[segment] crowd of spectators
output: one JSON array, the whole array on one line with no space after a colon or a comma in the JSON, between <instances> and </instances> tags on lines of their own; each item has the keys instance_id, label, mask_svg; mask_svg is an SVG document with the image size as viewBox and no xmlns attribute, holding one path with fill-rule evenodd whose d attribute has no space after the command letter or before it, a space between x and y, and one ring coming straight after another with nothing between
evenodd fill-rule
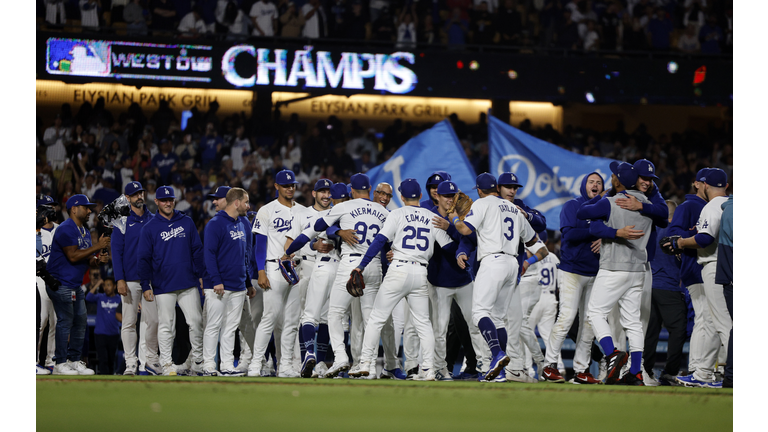
<instances>
[{"instance_id":1,"label":"crowd of spectators","mask_svg":"<svg viewBox=\"0 0 768 432\"><path fill-rule=\"evenodd\" d=\"M250 37L281 37L391 42L399 49L420 46L504 45L518 47L540 47L584 51L672 51L709 54L732 53L733 0L390 0L61 0L37 0L37 12L40 28L53 29L65 27L123 35L177 35L190 38L238 39Z\"/></svg>"},{"instance_id":2,"label":"crowd of spectators","mask_svg":"<svg viewBox=\"0 0 768 432\"><path fill-rule=\"evenodd\" d=\"M93 106L85 102L74 115L69 104L64 104L55 118L37 119L37 193L44 193L64 204L71 195L82 193L101 205L108 204L122 193L124 185L133 180L140 180L147 191L147 204L152 212L156 211L153 199L157 186L172 185L178 200L177 209L191 215L200 230L216 212L205 194L221 185L238 186L248 191L252 208L256 210L274 197L273 176L282 169L293 169L300 184L296 195L299 204L311 204L311 187L319 177L347 183L351 174L363 172L388 160L401 145L432 125L418 125L396 119L381 132L354 120L346 125L333 115L326 120L308 124L293 113L287 120L276 114L272 119L246 118L244 114L225 116L219 114L215 102L207 112L195 110L183 131L174 112L164 104L148 118L137 103L115 117L99 99ZM711 166L725 169L732 186L733 162L732 131L727 121L721 129L713 126L705 133L691 129L671 134L651 135L644 124L629 132L620 122L613 131L597 131L566 125L560 133L550 125L535 129L528 120L518 126L523 131L573 152L628 161L646 157L656 164L660 188L665 198L682 202L694 175L701 167ZM476 121L462 119L453 113L449 119L476 173L489 171L487 124L484 112ZM101 233L103 229L93 216L90 227Z\"/></svg>"}]
</instances>

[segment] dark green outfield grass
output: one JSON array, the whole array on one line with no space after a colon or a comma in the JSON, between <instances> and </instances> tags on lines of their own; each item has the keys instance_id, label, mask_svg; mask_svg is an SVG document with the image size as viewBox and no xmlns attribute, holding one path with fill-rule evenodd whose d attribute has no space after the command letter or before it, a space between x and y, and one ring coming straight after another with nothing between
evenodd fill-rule
<instances>
[{"instance_id":1,"label":"dark green outfield grass","mask_svg":"<svg viewBox=\"0 0 768 432\"><path fill-rule=\"evenodd\" d=\"M43 376L37 378L37 431L137 431L141 432L204 431L228 432L251 431L440 431L457 430L466 432L515 431L575 432L582 431L732 431L733 411L733 394L731 389L722 390L669 387L584 386L546 383L531 384L459 382L420 382L383 380L242 378L138 377L104 376L67 378Z\"/></svg>"}]
</instances>

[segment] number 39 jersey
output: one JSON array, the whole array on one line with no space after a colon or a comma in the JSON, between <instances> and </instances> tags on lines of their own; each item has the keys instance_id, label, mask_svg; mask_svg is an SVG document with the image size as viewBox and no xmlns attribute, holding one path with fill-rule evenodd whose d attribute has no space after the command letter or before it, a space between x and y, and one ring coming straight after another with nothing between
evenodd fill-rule
<instances>
[{"instance_id":1,"label":"number 39 jersey","mask_svg":"<svg viewBox=\"0 0 768 432\"><path fill-rule=\"evenodd\" d=\"M477 257L478 261L491 254L504 253L508 255L517 256L518 245L521 240L526 243L534 237L535 233L529 223L515 205L495 195L490 195L474 201L469 212L463 221L474 228L477 236Z\"/></svg>"},{"instance_id":2,"label":"number 39 jersey","mask_svg":"<svg viewBox=\"0 0 768 432\"><path fill-rule=\"evenodd\" d=\"M445 231L433 226L432 219L436 214L424 208L411 206L406 206L393 210L390 214L380 233L392 242L393 260L413 261L426 265L433 254L435 241L442 247L453 242Z\"/></svg>"},{"instance_id":3,"label":"number 39 jersey","mask_svg":"<svg viewBox=\"0 0 768 432\"><path fill-rule=\"evenodd\" d=\"M256 234L266 235L267 239L267 249L266 260L275 260L280 258L284 255L285 251L286 236L291 234L292 230L294 217L293 213L294 209L285 206L276 199L260 208L255 219L252 232Z\"/></svg>"},{"instance_id":4,"label":"number 39 jersey","mask_svg":"<svg viewBox=\"0 0 768 432\"><path fill-rule=\"evenodd\" d=\"M334 206L327 215L322 218L329 227L339 221L340 229L345 230L350 229L356 231L360 244L354 246L349 246L346 242L342 243L342 255L346 255L354 253L364 255L374 238L380 231L389 214L388 210L379 204L362 198L357 198Z\"/></svg>"}]
</instances>

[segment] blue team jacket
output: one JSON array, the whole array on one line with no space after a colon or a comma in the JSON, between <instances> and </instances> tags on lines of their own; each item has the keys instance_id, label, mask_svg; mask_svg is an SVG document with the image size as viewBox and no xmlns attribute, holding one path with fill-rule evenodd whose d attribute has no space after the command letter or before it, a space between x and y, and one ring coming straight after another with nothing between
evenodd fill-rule
<instances>
[{"instance_id":1,"label":"blue team jacket","mask_svg":"<svg viewBox=\"0 0 768 432\"><path fill-rule=\"evenodd\" d=\"M154 215L144 205L144 211L143 216L139 217L132 209L126 221L126 231L124 235L119 229L115 229L112 234L111 241L112 260L115 280L134 281L139 280L137 252L141 230L145 223L151 219Z\"/></svg>"},{"instance_id":2,"label":"blue team jacket","mask_svg":"<svg viewBox=\"0 0 768 432\"><path fill-rule=\"evenodd\" d=\"M158 213L147 222L142 229L139 242L138 259L138 268L142 291L150 290L149 282L156 295L200 286L198 279L206 276L202 244L196 226L192 219L181 212L175 210L170 221Z\"/></svg>"},{"instance_id":3,"label":"blue team jacket","mask_svg":"<svg viewBox=\"0 0 768 432\"><path fill-rule=\"evenodd\" d=\"M470 272L459 267L455 256L460 242L463 237L451 223L446 233L454 240L454 244L447 249L443 249L436 243L433 254L428 263L427 272L428 281L433 285L439 287L461 287L472 282L472 276ZM433 206L429 209L439 216L437 206Z\"/></svg>"},{"instance_id":4,"label":"blue team jacket","mask_svg":"<svg viewBox=\"0 0 768 432\"><path fill-rule=\"evenodd\" d=\"M707 202L703 199L694 194L688 194L685 201L676 208L674 215L667 231L667 236L679 235L684 238L695 236L697 232L695 228L701 212ZM680 275L683 284L687 287L691 285L704 283L701 276L702 266L697 263L697 250L688 248L683 250Z\"/></svg>"},{"instance_id":5,"label":"blue team jacket","mask_svg":"<svg viewBox=\"0 0 768 432\"><path fill-rule=\"evenodd\" d=\"M594 172L584 176L580 189L581 197L570 200L563 205L560 215L560 229L562 234L560 256L561 263L559 268L564 271L585 276L596 276L599 269L600 256L591 251L591 243L598 238L590 234L590 222L577 219L576 214L581 205L588 201L586 183L589 176L598 173Z\"/></svg>"},{"instance_id":6,"label":"blue team jacket","mask_svg":"<svg viewBox=\"0 0 768 432\"><path fill-rule=\"evenodd\" d=\"M657 241L653 244L649 243L649 247L653 248L655 252L655 257L651 261L652 275L652 289L659 289L683 292L684 291L680 283L680 262L676 257L663 253ZM660 228L657 232L658 236L662 238L666 236L669 228Z\"/></svg>"},{"instance_id":7,"label":"blue team jacket","mask_svg":"<svg viewBox=\"0 0 768 432\"><path fill-rule=\"evenodd\" d=\"M211 282L211 288L220 284L224 285L225 290L234 291L242 291L246 289L246 279L248 279L248 267L249 263L248 248L248 226L239 218L235 219L229 216L226 211L220 210L207 224L204 231L204 257L208 278ZM209 287L204 283L205 289Z\"/></svg>"}]
</instances>

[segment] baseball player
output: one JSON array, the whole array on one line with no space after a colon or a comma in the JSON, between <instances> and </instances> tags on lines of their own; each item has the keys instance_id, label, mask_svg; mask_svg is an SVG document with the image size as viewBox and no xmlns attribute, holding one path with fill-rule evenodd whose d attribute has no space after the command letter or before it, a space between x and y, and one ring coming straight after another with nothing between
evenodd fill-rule
<instances>
[{"instance_id":1,"label":"baseball player","mask_svg":"<svg viewBox=\"0 0 768 432\"><path fill-rule=\"evenodd\" d=\"M613 173L612 184L617 196L603 198L598 196L585 203L577 212L576 217L582 220L593 219L603 219L608 227L615 228L633 226L644 233L640 239L629 240L604 238L601 243L600 267L593 286L587 310L587 316L597 338L606 356L607 369L606 384L616 384L622 367L627 363L627 353L615 347L607 317L613 308L618 303L621 315L621 323L628 337L632 362L629 372L621 379L622 383L629 385L644 385L641 370L641 365L644 339L642 325L640 319L640 306L646 269L647 257L646 248L653 220L639 212L623 209L616 203L617 199L630 195L642 203L650 203L643 192L637 189L638 174L634 167L625 163L612 162L610 168Z\"/></svg>"},{"instance_id":2,"label":"baseball player","mask_svg":"<svg viewBox=\"0 0 768 432\"><path fill-rule=\"evenodd\" d=\"M293 200L297 182L292 170L282 170L276 174L274 184L278 197L259 209L253 228L256 238L255 252L259 287L264 290L263 315L255 334L253 356L247 375L253 377L260 376L265 352L278 320L282 319L283 329L287 331L291 321L297 318L282 314L290 296L298 297L298 291L293 292L294 287L282 276L278 261L284 254L291 241L288 237L294 225ZM281 377L298 377L298 371L291 370L291 360L281 348L281 354L278 360L278 372ZM283 333L281 347L286 348L289 342ZM290 344L296 344L292 338Z\"/></svg>"},{"instance_id":3,"label":"baseball player","mask_svg":"<svg viewBox=\"0 0 768 432\"><path fill-rule=\"evenodd\" d=\"M711 352L717 352L720 344L704 294L702 275L702 266L697 262L698 254L696 249L686 248L681 251L680 279L688 291L690 296L695 315L693 330L690 339L688 371L692 373L698 368L701 361ZM679 205L676 209L667 231L667 236L680 236L684 238L692 237L697 234L695 227L700 215L701 211L707 203L705 178L711 168L704 168L698 171L692 185L693 193L685 196L685 201ZM661 376L662 380L672 384L677 384L676 376Z\"/></svg>"},{"instance_id":4,"label":"baseball player","mask_svg":"<svg viewBox=\"0 0 768 432\"><path fill-rule=\"evenodd\" d=\"M434 302L431 316L435 337L435 355L434 366L437 381L452 381L452 377L446 363L446 337L451 314L451 306L454 299L459 307L464 319L468 324L473 351L476 353L477 363L490 363L490 352L477 326L472 323L471 315L472 309L473 282L471 274L458 266L455 258L456 252L455 247L445 251L436 247L434 253L430 259L427 271L430 293L434 292ZM437 188L438 205L433 207L431 211L436 214L434 221L434 226L446 231L456 244L462 241L471 241L458 233L448 220L448 213L459 190L458 186L452 181L442 181ZM477 237L474 233L469 237Z\"/></svg>"},{"instance_id":5,"label":"baseball player","mask_svg":"<svg viewBox=\"0 0 768 432\"><path fill-rule=\"evenodd\" d=\"M371 184L367 175L358 173L351 177L352 200L335 205L327 215L317 220L311 232L306 231L294 240L286 252L287 256L304 246L310 239L338 222L342 230L354 230L358 237L358 244L343 243L341 249L341 258L330 295L329 304L328 321L331 345L335 356L334 364L325 375L328 378L336 377L339 373L349 370L350 366L343 339L344 334L342 320L353 299L346 289L346 283L352 270L357 267L374 238L380 231L389 213L385 208L378 203L370 201ZM367 322L381 282L382 273L379 261L367 267L363 273L366 283L365 293L360 299L363 321ZM385 369L391 370L398 368L398 359L391 354L395 351L394 329L389 325L382 330L382 339L385 355Z\"/></svg>"},{"instance_id":6,"label":"baseball player","mask_svg":"<svg viewBox=\"0 0 768 432\"><path fill-rule=\"evenodd\" d=\"M46 291L46 285L42 278L37 277L37 289L39 293L41 301L40 322L40 330L44 329L48 324L47 352L43 367L37 365L39 374L50 374L55 364L53 360L55 352L55 338L56 316L53 305ZM51 250L51 245L54 234L59 225L51 220L38 231L41 241L41 250L42 258L47 262L49 258ZM37 208L44 205L53 207L59 205L52 197L45 195L41 195L36 204ZM40 359L40 350L42 343L42 330L37 342L37 353L36 360Z\"/></svg>"},{"instance_id":7,"label":"baseball player","mask_svg":"<svg viewBox=\"0 0 768 432\"><path fill-rule=\"evenodd\" d=\"M476 178L476 186L480 198L474 202L464 221L460 221L456 212L449 214L456 229L463 235L467 236L473 232L477 232L477 258L480 264L474 286L472 311L473 323L478 326L492 353L492 358L488 372L485 376L486 381L494 380L510 361L510 357L502 350L507 347L506 318L511 296L516 283L518 268L516 264L517 246L522 238L526 246L532 246L537 240L536 234L521 210L509 202L499 198L496 179L490 173L483 173ZM461 268L466 268L467 254L460 251L457 255L457 262ZM526 270L529 264L524 261L522 273ZM518 366L515 370L522 370L522 360ZM519 335L513 336L519 346Z\"/></svg>"},{"instance_id":8,"label":"baseball player","mask_svg":"<svg viewBox=\"0 0 768 432\"><path fill-rule=\"evenodd\" d=\"M438 206L437 187L443 181L451 181L451 175L444 171L436 171L429 176L426 183L426 187L428 194L428 198L420 202L420 207L430 210L436 206Z\"/></svg>"},{"instance_id":9,"label":"baseball player","mask_svg":"<svg viewBox=\"0 0 768 432\"><path fill-rule=\"evenodd\" d=\"M145 191L140 182L134 181L125 185L124 193L130 203L131 211L125 222L125 232L119 229L113 231L111 241L112 260L115 278L117 282L117 292L123 297L121 337L125 353L126 370L123 375L136 375L138 360L142 361L141 369L152 375L162 375L162 368L159 362L158 353L157 331L158 323L156 303L143 300L137 265L137 253L141 229L154 215L146 207L144 197ZM137 358L137 320L140 303L142 322L146 323L139 335L139 354Z\"/></svg>"},{"instance_id":10,"label":"baseball player","mask_svg":"<svg viewBox=\"0 0 768 432\"><path fill-rule=\"evenodd\" d=\"M728 187L727 176L723 170L716 168L711 168L702 179L704 183L704 194L708 202L702 210L696 225L697 234L692 237L677 239L677 249L697 249L698 257L698 262L702 267L703 294L706 300L714 327L724 350L728 348L732 322L723 292L723 286L715 283L715 275L717 267L718 240L721 224L721 219L723 211L722 206L728 199L725 191ZM678 376L676 381L686 386L717 388L722 388L722 381L714 380L714 367L717 359L716 351L710 350L701 360L693 374L686 376Z\"/></svg>"},{"instance_id":11,"label":"baseball player","mask_svg":"<svg viewBox=\"0 0 768 432\"><path fill-rule=\"evenodd\" d=\"M733 317L733 196L731 195L722 205L723 212L721 216L721 224L718 241L717 266L715 277L715 283L723 286L724 295L731 320ZM733 388L733 328L731 328L727 353L727 364L724 369L723 388Z\"/></svg>"},{"instance_id":12,"label":"baseball player","mask_svg":"<svg viewBox=\"0 0 768 432\"><path fill-rule=\"evenodd\" d=\"M362 274L367 266L387 243L392 242L393 260L374 303L364 334L364 342L361 360L361 372L364 377L375 373L375 361L381 329L390 316L394 308L402 298L407 298L412 321L419 337L423 361L419 380L434 381L436 376L434 365L435 344L434 337L429 318L429 300L427 276L427 264L434 251L434 243L439 244L444 249L452 245L453 241L445 232L433 226L434 213L418 206L421 195L421 187L415 179L405 179L398 188L404 207L392 211L380 232L376 236L362 260L354 270Z\"/></svg>"},{"instance_id":13,"label":"baseball player","mask_svg":"<svg viewBox=\"0 0 768 432\"><path fill-rule=\"evenodd\" d=\"M583 203L600 195L604 189L602 176L595 171L583 177L580 189L581 196L568 201L563 205L560 215L560 229L562 234L560 256L559 311L548 340L545 359L546 366L539 373L539 378L551 382L564 383L565 379L560 373L557 364L565 338L578 312L580 319L573 362L575 374L573 383L584 384L599 384L598 380L594 378L588 370L591 345L594 336L592 328L587 319L587 307L598 270L600 257L594 246L600 241L589 233L589 221L579 220L576 216L577 211ZM625 235L625 231L619 230L618 235Z\"/></svg>"},{"instance_id":14,"label":"baseball player","mask_svg":"<svg viewBox=\"0 0 768 432\"><path fill-rule=\"evenodd\" d=\"M525 349L530 352L540 371L544 365L544 357L532 328L528 323L528 317L540 294L540 290L537 285L537 275L533 274L525 279L519 278L518 288L514 290L510 298L510 306L507 317L508 334L513 333L524 345L523 349L516 349L517 339L508 337L507 351L510 355L510 363L518 366L522 360L525 371L531 364L525 361ZM521 186L515 174L510 172L500 174L498 181L498 186L500 197L516 205L526 219L530 222L533 229L546 230L546 220L539 212L526 206L521 200L515 198L518 190ZM538 242L528 249L521 244L518 250L517 262L521 265L524 259L531 265L543 258L549 253L543 242ZM520 370L510 370L508 375L504 370L500 374L509 381L522 382L536 382ZM529 250L533 256L526 256Z\"/></svg>"},{"instance_id":15,"label":"baseball player","mask_svg":"<svg viewBox=\"0 0 768 432\"><path fill-rule=\"evenodd\" d=\"M247 236L249 224L244 224L240 218L245 216L249 208L249 197L246 191L240 188L233 188L227 192L225 209L220 211L206 225L204 233L205 242L204 255L208 277L212 282L213 288L205 288L205 306L207 316L203 340L203 351L204 369L217 376L215 357L221 331L220 370L221 376L243 376L245 371L235 370L233 353L235 333L240 322L246 295L252 297L253 289L248 268L248 247Z\"/></svg>"},{"instance_id":16,"label":"baseball player","mask_svg":"<svg viewBox=\"0 0 768 432\"><path fill-rule=\"evenodd\" d=\"M183 213L175 210L175 196L172 186L162 186L156 190L155 204L158 208L158 213L147 221L141 231L138 247L138 272L144 299L149 302L157 301L158 327L158 343L163 375L177 375L172 359L173 340L176 316L175 307L177 303L183 312L189 331L192 363L191 370L202 375L210 375L214 372L203 368L202 347L203 332L201 302L198 287L202 288L202 278L206 275L202 244L194 221Z\"/></svg>"}]
</instances>

